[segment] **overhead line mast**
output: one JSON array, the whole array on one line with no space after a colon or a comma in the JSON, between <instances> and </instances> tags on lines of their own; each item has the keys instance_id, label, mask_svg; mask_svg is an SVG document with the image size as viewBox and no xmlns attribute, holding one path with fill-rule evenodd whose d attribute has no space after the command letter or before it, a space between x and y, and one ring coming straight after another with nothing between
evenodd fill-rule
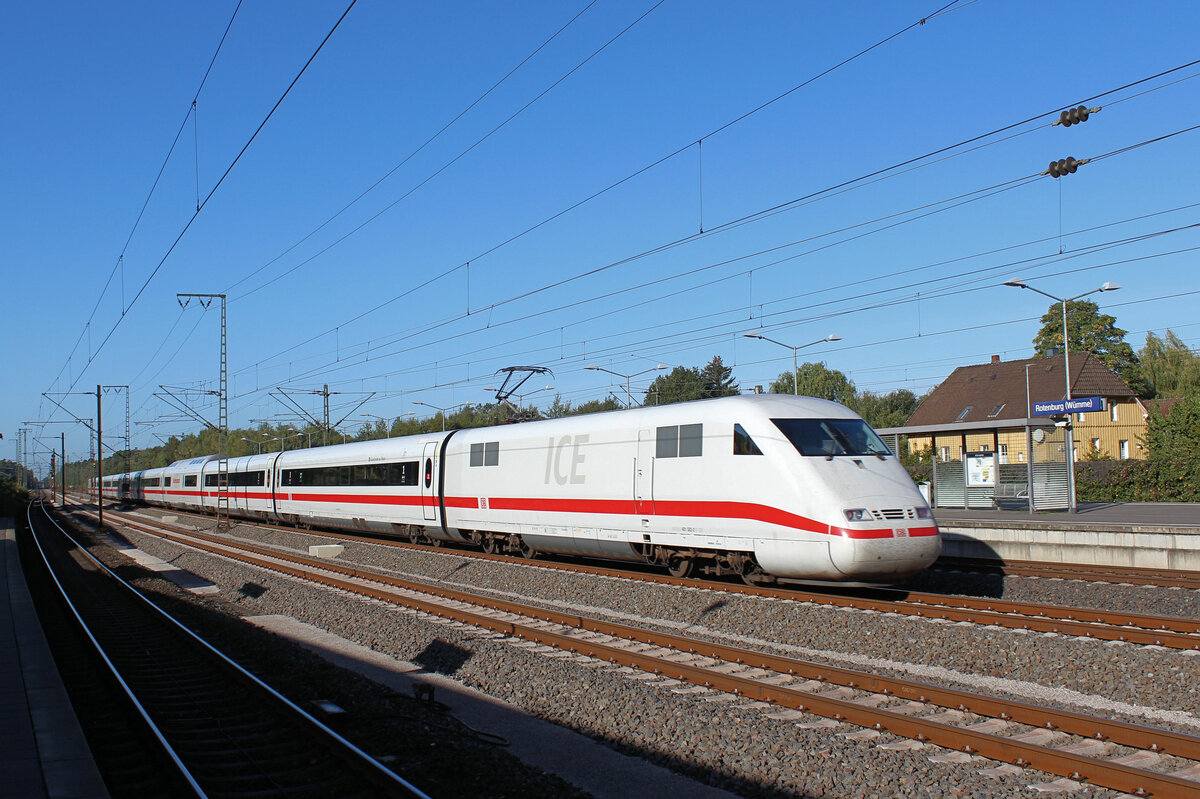
<instances>
[{"instance_id":1,"label":"overhead line mast","mask_svg":"<svg viewBox=\"0 0 1200 799\"><path fill-rule=\"evenodd\" d=\"M228 443L229 439L228 422L227 345L227 314L225 294L198 294L178 293L177 298L182 308L186 308L191 299L197 299L203 308L207 309L219 298L221 310L220 331L220 359L218 433L217 449L218 457L216 523L217 529L226 530L230 528L228 480L229 476Z\"/></svg>"}]
</instances>

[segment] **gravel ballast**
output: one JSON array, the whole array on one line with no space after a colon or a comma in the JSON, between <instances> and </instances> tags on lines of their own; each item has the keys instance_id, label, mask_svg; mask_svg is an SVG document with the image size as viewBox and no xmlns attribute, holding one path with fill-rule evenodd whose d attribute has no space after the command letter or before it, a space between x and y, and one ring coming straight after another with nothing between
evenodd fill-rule
<instances>
[{"instance_id":1,"label":"gravel ballast","mask_svg":"<svg viewBox=\"0 0 1200 799\"><path fill-rule=\"evenodd\" d=\"M133 545L218 584L221 613L287 615L401 660L412 661L545 718L709 784L748 796L990 797L1028 792L1028 785L1055 779L1032 770L993 778L978 772L999 764L978 758L964 764L934 764L927 757L945 750L896 751L879 746L898 740L886 734L871 738L850 724L825 727L815 715L793 722L766 718L774 710L706 693L675 693L684 688L615 669L534 652L528 648L405 612L169 544L149 535L127 534ZM1199 659L1176 651L824 607L810 604L543 569L535 565L466 559L451 552L428 552L346 540L340 560L450 586L738 645L758 647L797 657L1200 734ZM1197 618L1197 592L1020 578L987 578L987 594L1082 607L1117 608ZM230 535L300 552L328 538L243 526ZM914 590L950 590L956 578L966 594L980 575L932 573L913 583ZM1088 788L1089 796L1116 796L1115 792Z\"/></svg>"}]
</instances>

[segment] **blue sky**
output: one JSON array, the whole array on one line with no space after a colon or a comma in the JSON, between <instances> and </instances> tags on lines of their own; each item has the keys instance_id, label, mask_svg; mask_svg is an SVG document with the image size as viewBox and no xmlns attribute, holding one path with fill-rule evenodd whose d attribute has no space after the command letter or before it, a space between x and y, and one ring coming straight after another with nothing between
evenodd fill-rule
<instances>
[{"instance_id":1,"label":"blue sky","mask_svg":"<svg viewBox=\"0 0 1200 799\"><path fill-rule=\"evenodd\" d=\"M97 384L131 386L135 448L197 428L154 395L164 385L211 391L218 375L218 314L177 304L176 293L227 293L231 425L287 416L279 386L316 412L316 389L329 384L334 416L352 426L377 417L487 400L500 367L538 364L554 375L527 385L578 402L624 392L623 379L584 367L592 363L626 375L659 365L701 365L720 354L745 389L769 383L792 364L789 349L743 337L752 330L793 345L841 335L801 353L848 374L862 390L929 389L958 365L1026 357L1048 299L999 285L1014 276L1062 297L1115 281L1123 290L1097 298L1140 349L1148 331L1174 330L1194 347L1199 341L1199 150L1200 64L1123 88L1199 59L1200 8L1191 3L959 2L840 3L635 1L407 4L359 0L243 153L239 153L344 11L346 2L245 2L200 3L30 3L7 11L0 204L8 336L0 420L5 458L23 422L70 419L42 394L90 418ZM1050 126L1059 110L1082 103L1104 109L1079 127ZM86 454L88 437L79 427L44 426L46 443L66 429L69 457ZM1096 159L1060 181L1037 174L1065 156ZM124 427L124 395L110 394L103 413ZM215 422L215 400L195 394L192 402Z\"/></svg>"}]
</instances>

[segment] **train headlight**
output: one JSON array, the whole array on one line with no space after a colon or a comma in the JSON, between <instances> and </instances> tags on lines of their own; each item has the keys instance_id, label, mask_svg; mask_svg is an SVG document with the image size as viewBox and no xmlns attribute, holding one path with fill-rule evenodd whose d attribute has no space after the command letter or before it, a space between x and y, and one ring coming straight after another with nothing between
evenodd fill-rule
<instances>
[{"instance_id":1,"label":"train headlight","mask_svg":"<svg viewBox=\"0 0 1200 799\"><path fill-rule=\"evenodd\" d=\"M844 509L843 512L847 521L854 522L869 521L871 518L869 511L867 509L859 508L853 509Z\"/></svg>"},{"instance_id":2,"label":"train headlight","mask_svg":"<svg viewBox=\"0 0 1200 799\"><path fill-rule=\"evenodd\" d=\"M931 519L933 516L931 509L928 507L916 507L916 515L918 519Z\"/></svg>"}]
</instances>

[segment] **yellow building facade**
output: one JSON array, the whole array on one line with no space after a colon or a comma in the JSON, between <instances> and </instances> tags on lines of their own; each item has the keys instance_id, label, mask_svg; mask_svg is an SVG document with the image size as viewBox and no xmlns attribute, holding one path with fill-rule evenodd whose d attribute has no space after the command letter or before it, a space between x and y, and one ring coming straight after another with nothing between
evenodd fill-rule
<instances>
[{"instance_id":1,"label":"yellow building facade","mask_svg":"<svg viewBox=\"0 0 1200 799\"><path fill-rule=\"evenodd\" d=\"M1049 426L1052 419L1032 416L1032 403L1063 399L1066 394L1066 364L1062 356L1003 362L996 357L989 363L958 368L931 393L905 424L910 453L932 449L941 462L960 461L965 452L996 452L998 465L1027 463L1032 445L1034 462L1064 461L1065 443L1062 429ZM1082 352L1069 358L1071 398L1102 397L1106 410L1071 415L1076 462L1098 456L1107 459L1143 459L1147 456L1142 442L1151 409L1096 356Z\"/></svg>"}]
</instances>

